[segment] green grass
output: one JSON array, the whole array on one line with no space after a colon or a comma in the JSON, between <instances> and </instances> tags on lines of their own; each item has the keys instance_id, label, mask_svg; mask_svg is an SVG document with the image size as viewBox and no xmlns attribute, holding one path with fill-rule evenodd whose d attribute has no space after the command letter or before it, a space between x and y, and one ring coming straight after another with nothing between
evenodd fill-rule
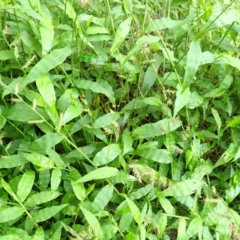
<instances>
[{"instance_id":1,"label":"green grass","mask_svg":"<svg viewBox=\"0 0 240 240\"><path fill-rule=\"evenodd\" d=\"M51 0L1 0L0 5L0 73L1 77L0 88L0 240L40 240L44 239L59 240L70 239L95 240L139 240L182 240L192 239L207 240L216 239L225 240L240 240L240 147L240 59L240 5L238 0L171 0L114 0Z\"/></svg>"}]
</instances>

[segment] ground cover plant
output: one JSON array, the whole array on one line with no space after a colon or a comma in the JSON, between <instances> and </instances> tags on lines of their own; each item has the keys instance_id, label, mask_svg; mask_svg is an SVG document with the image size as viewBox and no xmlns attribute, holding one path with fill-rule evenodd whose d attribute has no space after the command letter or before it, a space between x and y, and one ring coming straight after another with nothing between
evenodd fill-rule
<instances>
[{"instance_id":1,"label":"ground cover plant","mask_svg":"<svg viewBox=\"0 0 240 240\"><path fill-rule=\"evenodd\" d=\"M0 144L0 240L82 239L171 240L203 239L240 240L240 171L239 166L240 144L240 62L239 57L240 1L224 0L91 0L0 0L1 23L0 50Z\"/></svg>"}]
</instances>

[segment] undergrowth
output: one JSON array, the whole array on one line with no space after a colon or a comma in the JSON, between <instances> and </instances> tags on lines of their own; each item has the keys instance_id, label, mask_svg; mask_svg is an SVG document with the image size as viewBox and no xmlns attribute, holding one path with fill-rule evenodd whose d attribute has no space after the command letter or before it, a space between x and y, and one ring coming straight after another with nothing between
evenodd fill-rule
<instances>
[{"instance_id":1,"label":"undergrowth","mask_svg":"<svg viewBox=\"0 0 240 240\"><path fill-rule=\"evenodd\" d=\"M0 124L0 238L5 240L76 239L173 240L201 239L240 240L240 171L239 167L240 119L240 62L239 58L240 8L239 1L229 0L144 0L91 0L1 0L0 5L0 73L1 77Z\"/></svg>"}]
</instances>

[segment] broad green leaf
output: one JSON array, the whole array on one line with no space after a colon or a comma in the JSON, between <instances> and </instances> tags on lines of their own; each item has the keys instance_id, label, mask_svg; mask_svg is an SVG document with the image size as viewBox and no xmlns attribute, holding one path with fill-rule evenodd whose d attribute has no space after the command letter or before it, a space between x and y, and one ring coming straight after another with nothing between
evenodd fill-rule
<instances>
[{"instance_id":1,"label":"broad green leaf","mask_svg":"<svg viewBox=\"0 0 240 240\"><path fill-rule=\"evenodd\" d=\"M218 128L218 132L219 134L221 129L222 123L222 122L219 114L217 110L213 108L211 108L211 111L214 118L217 124Z\"/></svg>"},{"instance_id":2,"label":"broad green leaf","mask_svg":"<svg viewBox=\"0 0 240 240\"><path fill-rule=\"evenodd\" d=\"M100 237L101 240L103 235L100 224L96 217L91 212L86 209L82 207L80 207L81 210L85 218L89 225L90 226L94 229L96 234Z\"/></svg>"},{"instance_id":3,"label":"broad green leaf","mask_svg":"<svg viewBox=\"0 0 240 240\"><path fill-rule=\"evenodd\" d=\"M23 239L15 235L8 234L8 235L1 236L0 239L1 240L21 240Z\"/></svg>"},{"instance_id":4,"label":"broad green leaf","mask_svg":"<svg viewBox=\"0 0 240 240\"><path fill-rule=\"evenodd\" d=\"M76 17L76 13L74 8L70 2L68 1L65 2L66 5L63 7L65 7L64 11L65 9L66 13L69 17L70 18L75 21Z\"/></svg>"},{"instance_id":5,"label":"broad green leaf","mask_svg":"<svg viewBox=\"0 0 240 240\"><path fill-rule=\"evenodd\" d=\"M27 159L20 155L11 155L9 156L1 156L0 161L0 168L13 168L21 166L25 164L26 163L28 163Z\"/></svg>"},{"instance_id":6,"label":"broad green leaf","mask_svg":"<svg viewBox=\"0 0 240 240\"><path fill-rule=\"evenodd\" d=\"M215 61L216 57L214 54L208 51L204 51L206 52L202 52L200 56L201 57L200 61L200 65L202 65L212 63Z\"/></svg>"},{"instance_id":7,"label":"broad green leaf","mask_svg":"<svg viewBox=\"0 0 240 240\"><path fill-rule=\"evenodd\" d=\"M161 205L165 212L170 215L175 215L175 209L171 203L167 198L163 198L162 197L158 198Z\"/></svg>"},{"instance_id":8,"label":"broad green leaf","mask_svg":"<svg viewBox=\"0 0 240 240\"><path fill-rule=\"evenodd\" d=\"M107 96L110 100L112 102L114 102L115 101L114 94L112 90L110 91L107 89L106 89L100 84L96 82L94 82L90 80L75 80L74 83L75 86L81 89L90 90L94 92L103 94Z\"/></svg>"},{"instance_id":9,"label":"broad green leaf","mask_svg":"<svg viewBox=\"0 0 240 240\"><path fill-rule=\"evenodd\" d=\"M17 193L16 193L18 198L20 201L21 202L25 201L25 200L30 193L32 189L34 182L35 176L35 172L31 170L29 170L25 172L21 178L19 184L18 183Z\"/></svg>"},{"instance_id":10,"label":"broad green leaf","mask_svg":"<svg viewBox=\"0 0 240 240\"><path fill-rule=\"evenodd\" d=\"M36 52L38 56L42 56L42 50L40 42L32 35L30 34L32 33L28 32L25 30L26 31L22 31L20 34L21 39L24 44L31 49L32 49Z\"/></svg>"},{"instance_id":11,"label":"broad green leaf","mask_svg":"<svg viewBox=\"0 0 240 240\"><path fill-rule=\"evenodd\" d=\"M93 180L102 179L104 179L112 177L117 175L118 171L118 169L111 167L101 167L103 168L99 168L87 174L78 180L76 181L79 182L85 182Z\"/></svg>"},{"instance_id":12,"label":"broad green leaf","mask_svg":"<svg viewBox=\"0 0 240 240\"><path fill-rule=\"evenodd\" d=\"M54 37L54 30L53 25L51 21L52 20L48 18L48 19L45 18L40 21L39 28L41 38L42 50L42 55L45 56L50 50L51 49Z\"/></svg>"},{"instance_id":13,"label":"broad green leaf","mask_svg":"<svg viewBox=\"0 0 240 240\"><path fill-rule=\"evenodd\" d=\"M227 74L224 78L223 81L220 82L220 86L211 90L205 94L204 93L204 97L207 97L214 98L222 96L229 88L231 85L233 81L233 77L231 75Z\"/></svg>"},{"instance_id":14,"label":"broad green leaf","mask_svg":"<svg viewBox=\"0 0 240 240\"><path fill-rule=\"evenodd\" d=\"M174 117L176 117L177 113L187 104L190 98L191 94L191 93L188 87L184 89L183 86L179 85L178 84L177 89L176 98L174 106Z\"/></svg>"},{"instance_id":15,"label":"broad green leaf","mask_svg":"<svg viewBox=\"0 0 240 240\"><path fill-rule=\"evenodd\" d=\"M47 207L41 210L36 211L33 215L33 220L37 222L37 223L39 222L43 222L53 217L64 208L69 204L62 204L62 205Z\"/></svg>"},{"instance_id":16,"label":"broad green leaf","mask_svg":"<svg viewBox=\"0 0 240 240\"><path fill-rule=\"evenodd\" d=\"M109 145L100 150L95 156L93 160L94 164L96 164L96 166L101 166L106 164L112 161L118 156L121 154L122 150L120 144L109 144Z\"/></svg>"},{"instance_id":17,"label":"broad green leaf","mask_svg":"<svg viewBox=\"0 0 240 240\"><path fill-rule=\"evenodd\" d=\"M239 20L240 16L239 10L238 12L237 9L231 8L227 8L222 4L220 2L216 2L216 3L212 9L212 13L208 20L201 30L200 31L200 32L204 32L212 30L217 28L221 28L225 26L230 25L236 21Z\"/></svg>"},{"instance_id":18,"label":"broad green leaf","mask_svg":"<svg viewBox=\"0 0 240 240\"><path fill-rule=\"evenodd\" d=\"M78 233L68 225L61 221L61 225L63 226L65 231L71 234L71 235L76 237L77 240L79 237L79 233Z\"/></svg>"},{"instance_id":19,"label":"broad green leaf","mask_svg":"<svg viewBox=\"0 0 240 240\"><path fill-rule=\"evenodd\" d=\"M103 233L103 239L105 240L109 240L114 239L116 232L117 234L118 228L112 224L105 224L107 225L103 225L102 224L101 229Z\"/></svg>"},{"instance_id":20,"label":"broad green leaf","mask_svg":"<svg viewBox=\"0 0 240 240\"><path fill-rule=\"evenodd\" d=\"M109 34L109 32L105 27L99 26L91 26L87 28L86 33L88 35L103 34Z\"/></svg>"},{"instance_id":21,"label":"broad green leaf","mask_svg":"<svg viewBox=\"0 0 240 240\"><path fill-rule=\"evenodd\" d=\"M63 167L65 166L65 162L61 159L60 155L55 151L49 148L50 149L46 149L46 153L49 157L55 164L57 167Z\"/></svg>"},{"instance_id":22,"label":"broad green leaf","mask_svg":"<svg viewBox=\"0 0 240 240\"><path fill-rule=\"evenodd\" d=\"M184 3L189 3L189 0L172 0L171 5L171 7L175 7L179 5L186 4Z\"/></svg>"},{"instance_id":23,"label":"broad green leaf","mask_svg":"<svg viewBox=\"0 0 240 240\"><path fill-rule=\"evenodd\" d=\"M42 227L38 227L37 230L36 230L34 235L32 239L35 240L45 240L45 235L44 231Z\"/></svg>"},{"instance_id":24,"label":"broad green leaf","mask_svg":"<svg viewBox=\"0 0 240 240\"><path fill-rule=\"evenodd\" d=\"M152 160L159 163L163 163L168 164L166 163L171 163L171 159L169 154L167 150L161 149L147 148L145 149L137 150L133 152L133 153L142 157L146 159Z\"/></svg>"},{"instance_id":25,"label":"broad green leaf","mask_svg":"<svg viewBox=\"0 0 240 240\"><path fill-rule=\"evenodd\" d=\"M240 116L236 116L238 117L235 117L227 123L226 127L223 129L225 130L230 127L237 127L240 123Z\"/></svg>"},{"instance_id":26,"label":"broad green leaf","mask_svg":"<svg viewBox=\"0 0 240 240\"><path fill-rule=\"evenodd\" d=\"M202 231L202 221L201 219L196 217L196 218L193 219L190 223L187 229L186 235L186 239L192 239L192 237L198 233L201 233Z\"/></svg>"},{"instance_id":27,"label":"broad green leaf","mask_svg":"<svg viewBox=\"0 0 240 240\"><path fill-rule=\"evenodd\" d=\"M186 219L184 218L180 218L179 220L178 231L177 240L185 240L186 238L186 224L187 226Z\"/></svg>"},{"instance_id":28,"label":"broad green leaf","mask_svg":"<svg viewBox=\"0 0 240 240\"><path fill-rule=\"evenodd\" d=\"M156 80L157 76L156 70L154 70L152 66L149 66L147 69L147 71L145 73L143 82L141 90L144 94L145 93L152 87Z\"/></svg>"},{"instance_id":29,"label":"broad green leaf","mask_svg":"<svg viewBox=\"0 0 240 240\"><path fill-rule=\"evenodd\" d=\"M48 76L48 75L45 74L36 79L36 84L39 91L42 97L46 103L49 107L54 107L56 102L56 99L54 87L51 81Z\"/></svg>"},{"instance_id":30,"label":"broad green leaf","mask_svg":"<svg viewBox=\"0 0 240 240\"><path fill-rule=\"evenodd\" d=\"M157 31L156 30L156 29L161 30L166 29L170 29L178 26L183 24L183 21L177 20L173 20L168 17L161 17L160 19L156 19L152 22L150 22L146 30L146 33L153 32Z\"/></svg>"},{"instance_id":31,"label":"broad green leaf","mask_svg":"<svg viewBox=\"0 0 240 240\"><path fill-rule=\"evenodd\" d=\"M131 20L130 16L129 18L128 18L120 24L116 32L114 40L111 49L110 47L110 52L113 53L117 50L124 41L126 38L130 30Z\"/></svg>"},{"instance_id":32,"label":"broad green leaf","mask_svg":"<svg viewBox=\"0 0 240 240\"><path fill-rule=\"evenodd\" d=\"M62 125L65 125L72 120L77 117L81 114L83 110L81 105L79 104L78 106L70 105L66 110L63 115L62 121Z\"/></svg>"},{"instance_id":33,"label":"broad green leaf","mask_svg":"<svg viewBox=\"0 0 240 240\"><path fill-rule=\"evenodd\" d=\"M132 146L133 142L133 140L131 136L130 137L130 132L128 128L126 128L123 133L122 135L123 149L123 153L122 153L123 155L133 150Z\"/></svg>"},{"instance_id":34,"label":"broad green leaf","mask_svg":"<svg viewBox=\"0 0 240 240\"><path fill-rule=\"evenodd\" d=\"M239 146L235 144L231 143L228 148L222 155L218 160L215 165L214 168L218 167L229 162L229 161L233 160L233 159L235 156L238 150Z\"/></svg>"},{"instance_id":35,"label":"broad green leaf","mask_svg":"<svg viewBox=\"0 0 240 240\"><path fill-rule=\"evenodd\" d=\"M54 168L56 169L53 169L51 176L51 190L53 191L57 190L61 182L62 172L63 171L59 168Z\"/></svg>"},{"instance_id":36,"label":"broad green leaf","mask_svg":"<svg viewBox=\"0 0 240 240\"><path fill-rule=\"evenodd\" d=\"M75 88L68 88L70 89L66 89L62 95L57 99L57 107L60 111L64 112L70 105L74 105L76 106L80 104L79 99L79 93L77 89Z\"/></svg>"},{"instance_id":37,"label":"broad green leaf","mask_svg":"<svg viewBox=\"0 0 240 240\"><path fill-rule=\"evenodd\" d=\"M59 222L59 226L55 231L51 237L51 240L61 240L62 232L62 224L61 226Z\"/></svg>"},{"instance_id":38,"label":"broad green leaf","mask_svg":"<svg viewBox=\"0 0 240 240\"><path fill-rule=\"evenodd\" d=\"M29 196L24 204L25 206L30 207L31 207L42 204L43 203L50 202L55 199L61 195L61 193L56 191L42 191L39 193L34 194L30 196Z\"/></svg>"},{"instance_id":39,"label":"broad green leaf","mask_svg":"<svg viewBox=\"0 0 240 240\"><path fill-rule=\"evenodd\" d=\"M162 104L160 100L158 98L154 97L147 97L142 99L140 98L136 98L132 100L125 105L123 109L124 112L128 111L132 111L136 109L139 109L144 108L148 105L157 106L161 106Z\"/></svg>"},{"instance_id":40,"label":"broad green leaf","mask_svg":"<svg viewBox=\"0 0 240 240\"><path fill-rule=\"evenodd\" d=\"M128 195L131 200L139 199L145 196L150 192L153 190L153 186L150 184L146 185L145 187L141 188L136 191L131 193L131 194Z\"/></svg>"},{"instance_id":41,"label":"broad green leaf","mask_svg":"<svg viewBox=\"0 0 240 240\"><path fill-rule=\"evenodd\" d=\"M160 196L166 196L164 197L170 196L177 197L190 195L194 193L195 191L199 190L203 186L203 182L198 180L183 180L185 181L178 182L172 185L162 192L161 191Z\"/></svg>"},{"instance_id":42,"label":"broad green leaf","mask_svg":"<svg viewBox=\"0 0 240 240\"><path fill-rule=\"evenodd\" d=\"M96 128L103 128L107 126L112 124L114 122L120 117L120 113L116 112L110 112L112 113L108 113L100 117L93 123L93 127Z\"/></svg>"},{"instance_id":43,"label":"broad green leaf","mask_svg":"<svg viewBox=\"0 0 240 240\"><path fill-rule=\"evenodd\" d=\"M211 232L210 233L210 229L206 226L203 226L202 229L202 235L203 239L213 240L214 239Z\"/></svg>"},{"instance_id":44,"label":"broad green leaf","mask_svg":"<svg viewBox=\"0 0 240 240\"><path fill-rule=\"evenodd\" d=\"M6 123L6 118L2 116L0 116L0 129L2 129Z\"/></svg>"},{"instance_id":45,"label":"broad green leaf","mask_svg":"<svg viewBox=\"0 0 240 240\"><path fill-rule=\"evenodd\" d=\"M45 119L49 119L49 118L46 113L42 108L38 108L38 106L34 111L31 106L27 106L26 104L22 103L16 103L10 108L3 111L3 115L8 119L16 121L24 122L33 121L43 120L43 118Z\"/></svg>"},{"instance_id":46,"label":"broad green leaf","mask_svg":"<svg viewBox=\"0 0 240 240\"><path fill-rule=\"evenodd\" d=\"M123 4L125 13L127 14L131 14L132 12L133 5L132 0L123 0Z\"/></svg>"},{"instance_id":47,"label":"broad green leaf","mask_svg":"<svg viewBox=\"0 0 240 240\"><path fill-rule=\"evenodd\" d=\"M22 207L16 206L12 206L14 207L9 207L3 210L0 210L0 223L10 222L11 221L16 219L20 217L25 211Z\"/></svg>"},{"instance_id":48,"label":"broad green leaf","mask_svg":"<svg viewBox=\"0 0 240 240\"><path fill-rule=\"evenodd\" d=\"M131 213L129 212L122 214L119 224L119 227L122 232L127 231L129 228L133 220L133 217Z\"/></svg>"},{"instance_id":49,"label":"broad green leaf","mask_svg":"<svg viewBox=\"0 0 240 240\"><path fill-rule=\"evenodd\" d=\"M186 103L187 108L192 109L199 107L203 102L204 100L202 96L201 96L196 92L192 92L187 104Z\"/></svg>"},{"instance_id":50,"label":"broad green leaf","mask_svg":"<svg viewBox=\"0 0 240 240\"><path fill-rule=\"evenodd\" d=\"M3 179L5 178L1 178L1 184L4 190L8 193L9 193L10 197L11 195L15 201L19 202L19 200L13 191L11 186Z\"/></svg>"},{"instance_id":51,"label":"broad green leaf","mask_svg":"<svg viewBox=\"0 0 240 240\"><path fill-rule=\"evenodd\" d=\"M167 226L167 216L165 215L161 215L161 217L160 217L158 222L159 226L159 237L163 236L164 233Z\"/></svg>"},{"instance_id":52,"label":"broad green leaf","mask_svg":"<svg viewBox=\"0 0 240 240\"><path fill-rule=\"evenodd\" d=\"M80 178L81 178L81 176L79 172L77 171L79 170L77 170L72 167L69 170L70 175L71 179L70 182L71 180L71 186L72 184L73 191L78 200L83 201L86 195L86 190L83 183L77 182L75 181Z\"/></svg>"},{"instance_id":53,"label":"broad green leaf","mask_svg":"<svg viewBox=\"0 0 240 240\"><path fill-rule=\"evenodd\" d=\"M147 35L140 37L136 42L134 46L127 55L122 63L123 64L124 64L141 49L143 45L147 44L158 43L160 41L160 37L156 36L148 35L150 36Z\"/></svg>"},{"instance_id":54,"label":"broad green leaf","mask_svg":"<svg viewBox=\"0 0 240 240\"><path fill-rule=\"evenodd\" d=\"M181 126L182 124L181 120L178 119L178 118L175 118L171 119L164 119L154 123L151 123L145 124L137 128L133 131L133 136L135 139L150 138L158 136L164 135L175 130Z\"/></svg>"},{"instance_id":55,"label":"broad green leaf","mask_svg":"<svg viewBox=\"0 0 240 240\"><path fill-rule=\"evenodd\" d=\"M4 179L5 178L1 178L1 184L5 191L11 195L12 195L13 191L11 187Z\"/></svg>"},{"instance_id":56,"label":"broad green leaf","mask_svg":"<svg viewBox=\"0 0 240 240\"><path fill-rule=\"evenodd\" d=\"M24 86L25 86L30 83L35 81L35 80L39 78L43 75L49 72L50 70L63 63L66 59L71 53L72 52L70 48L69 47L65 47L67 48L57 49L53 50L53 51L40 60L30 71L28 75L25 79L24 82Z\"/></svg>"},{"instance_id":57,"label":"broad green leaf","mask_svg":"<svg viewBox=\"0 0 240 240\"><path fill-rule=\"evenodd\" d=\"M50 173L50 169L42 168L38 169L40 170L39 175L38 185L41 190L45 190L47 189L50 182L51 175Z\"/></svg>"},{"instance_id":58,"label":"broad green leaf","mask_svg":"<svg viewBox=\"0 0 240 240\"><path fill-rule=\"evenodd\" d=\"M0 51L0 61L4 61L10 59L15 58L14 52L11 50L2 50L4 51Z\"/></svg>"},{"instance_id":59,"label":"broad green leaf","mask_svg":"<svg viewBox=\"0 0 240 240\"><path fill-rule=\"evenodd\" d=\"M48 158L43 155L34 153L31 154L27 153L22 153L22 156L25 158L34 165L40 167L47 169L55 167L54 166L54 162Z\"/></svg>"},{"instance_id":60,"label":"broad green leaf","mask_svg":"<svg viewBox=\"0 0 240 240\"><path fill-rule=\"evenodd\" d=\"M142 220L141 213L139 209L135 203L129 198L126 196L125 196L127 203L130 209L132 215L137 224L140 226L142 225Z\"/></svg>"},{"instance_id":61,"label":"broad green leaf","mask_svg":"<svg viewBox=\"0 0 240 240\"><path fill-rule=\"evenodd\" d=\"M196 73L201 62L201 54L202 54L200 45L200 41L192 41L187 55L187 60L185 69L184 82L184 86L187 87L192 83L194 82L194 77Z\"/></svg>"},{"instance_id":62,"label":"broad green leaf","mask_svg":"<svg viewBox=\"0 0 240 240\"><path fill-rule=\"evenodd\" d=\"M222 59L224 62L237 69L240 70L240 60L237 58L233 57L229 55L224 54L224 55L219 58Z\"/></svg>"},{"instance_id":63,"label":"broad green leaf","mask_svg":"<svg viewBox=\"0 0 240 240\"><path fill-rule=\"evenodd\" d=\"M93 206L99 211L103 211L104 209L107 205L111 199L113 194L113 186L111 185L107 185L103 187L98 193L93 202Z\"/></svg>"},{"instance_id":64,"label":"broad green leaf","mask_svg":"<svg viewBox=\"0 0 240 240\"><path fill-rule=\"evenodd\" d=\"M63 140L63 136L58 133L47 133L33 142L29 147L30 150L35 151L40 151L52 148L53 147L57 144L61 142Z\"/></svg>"}]
</instances>

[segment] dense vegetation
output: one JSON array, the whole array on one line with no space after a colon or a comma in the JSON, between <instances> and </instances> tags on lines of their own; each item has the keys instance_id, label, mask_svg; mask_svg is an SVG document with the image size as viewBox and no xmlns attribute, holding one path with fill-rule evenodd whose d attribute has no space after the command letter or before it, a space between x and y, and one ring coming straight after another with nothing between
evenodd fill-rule
<instances>
[{"instance_id":1,"label":"dense vegetation","mask_svg":"<svg viewBox=\"0 0 240 240\"><path fill-rule=\"evenodd\" d=\"M239 58L240 34L240 3L236 0L50 0L0 0L1 23L0 52L0 96L0 240L84 239L167 240L203 239L240 240L240 168L239 164L240 152L240 62Z\"/></svg>"}]
</instances>

